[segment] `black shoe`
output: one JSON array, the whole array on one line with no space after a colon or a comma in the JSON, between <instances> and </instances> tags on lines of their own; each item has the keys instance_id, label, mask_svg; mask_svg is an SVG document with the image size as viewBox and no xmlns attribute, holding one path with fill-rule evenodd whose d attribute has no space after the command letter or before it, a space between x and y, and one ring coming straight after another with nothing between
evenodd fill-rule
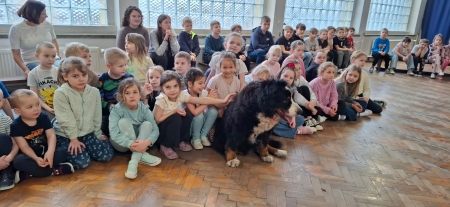
<instances>
[{"instance_id":1,"label":"black shoe","mask_svg":"<svg viewBox=\"0 0 450 207\"><path fill-rule=\"evenodd\" d=\"M4 173L1 175L0 186L0 191L7 190L13 188L15 186L14 181L14 175L11 173Z\"/></svg>"}]
</instances>

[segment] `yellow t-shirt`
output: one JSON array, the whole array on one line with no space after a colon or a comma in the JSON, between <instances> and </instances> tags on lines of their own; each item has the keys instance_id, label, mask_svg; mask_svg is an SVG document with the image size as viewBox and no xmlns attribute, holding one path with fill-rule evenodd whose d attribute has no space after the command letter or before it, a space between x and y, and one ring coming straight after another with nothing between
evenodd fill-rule
<instances>
[{"instance_id":1,"label":"yellow t-shirt","mask_svg":"<svg viewBox=\"0 0 450 207\"><path fill-rule=\"evenodd\" d=\"M146 56L144 57L146 58L140 61L138 58L132 58L134 59L128 61L128 67L127 72L134 76L134 77L137 81L143 85L145 84L147 78L145 77L146 75L147 70L154 65L152 60L150 57Z\"/></svg>"}]
</instances>

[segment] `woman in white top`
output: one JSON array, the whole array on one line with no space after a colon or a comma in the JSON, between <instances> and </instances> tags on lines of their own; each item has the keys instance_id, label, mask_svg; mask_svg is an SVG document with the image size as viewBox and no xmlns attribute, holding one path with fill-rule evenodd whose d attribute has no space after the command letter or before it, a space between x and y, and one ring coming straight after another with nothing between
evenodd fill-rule
<instances>
[{"instance_id":1,"label":"woman in white top","mask_svg":"<svg viewBox=\"0 0 450 207\"><path fill-rule=\"evenodd\" d=\"M29 72L39 64L39 62L35 57L36 45L44 41L52 42L56 47L58 58L59 56L59 48L55 33L52 24L44 20L48 17L45 8L47 6L39 1L29 0L17 11L17 15L24 18L26 20L14 25L10 28L9 37L13 57L18 66L22 69L26 78ZM53 64L57 66L59 65L59 59Z\"/></svg>"}]
</instances>

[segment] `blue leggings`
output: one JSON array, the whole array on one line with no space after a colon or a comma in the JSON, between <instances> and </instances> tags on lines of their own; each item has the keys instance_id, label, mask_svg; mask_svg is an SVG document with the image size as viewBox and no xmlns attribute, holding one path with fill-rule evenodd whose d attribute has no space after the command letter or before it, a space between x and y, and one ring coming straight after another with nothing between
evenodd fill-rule
<instances>
[{"instance_id":1,"label":"blue leggings","mask_svg":"<svg viewBox=\"0 0 450 207\"><path fill-rule=\"evenodd\" d=\"M282 120L276 125L275 126L273 130L273 133L279 136L289 138L295 138L297 130L298 127L303 125L304 121L304 117L302 116L297 116L296 119L296 126L293 128L290 127L288 123L284 120Z\"/></svg>"},{"instance_id":2,"label":"blue leggings","mask_svg":"<svg viewBox=\"0 0 450 207\"><path fill-rule=\"evenodd\" d=\"M87 148L82 148L82 153L78 153L77 155L71 155L69 152L68 155L67 160L73 165L75 169L82 169L87 167L90 163L92 159L99 162L108 162L113 158L114 152L109 140L103 141L98 139L92 132L86 135L78 138L78 140L84 144ZM57 147L63 147L67 152L70 143L70 139L57 135Z\"/></svg>"},{"instance_id":3,"label":"blue leggings","mask_svg":"<svg viewBox=\"0 0 450 207\"><path fill-rule=\"evenodd\" d=\"M356 121L358 116L358 112L357 112L352 108L346 105L345 108L345 114L343 115L346 115L346 120L355 121ZM367 106L367 102L364 100L354 99L354 101L359 103L362 107L363 108L362 112L364 112Z\"/></svg>"},{"instance_id":4,"label":"blue leggings","mask_svg":"<svg viewBox=\"0 0 450 207\"><path fill-rule=\"evenodd\" d=\"M218 115L217 109L213 107L209 107L205 113L201 113L193 118L191 127L191 131L192 139L198 139L202 137L206 137L208 133L214 124L216 119Z\"/></svg>"}]
</instances>

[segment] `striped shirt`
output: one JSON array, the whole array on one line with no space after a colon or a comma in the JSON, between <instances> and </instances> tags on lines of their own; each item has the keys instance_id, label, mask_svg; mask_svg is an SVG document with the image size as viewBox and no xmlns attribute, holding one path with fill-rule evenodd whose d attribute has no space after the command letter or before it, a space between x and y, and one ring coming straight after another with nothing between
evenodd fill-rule
<instances>
[{"instance_id":1,"label":"striped shirt","mask_svg":"<svg viewBox=\"0 0 450 207\"><path fill-rule=\"evenodd\" d=\"M10 133L10 124L12 123L12 119L8 116L4 114L0 114L0 133L9 135Z\"/></svg>"},{"instance_id":2,"label":"striped shirt","mask_svg":"<svg viewBox=\"0 0 450 207\"><path fill-rule=\"evenodd\" d=\"M312 90L315 94L318 102L318 106L327 114L329 114L330 108L332 106L337 106L338 99L338 95L336 87L334 80L329 82L325 84L321 82L321 77L319 77L314 79L309 83Z\"/></svg>"}]
</instances>

